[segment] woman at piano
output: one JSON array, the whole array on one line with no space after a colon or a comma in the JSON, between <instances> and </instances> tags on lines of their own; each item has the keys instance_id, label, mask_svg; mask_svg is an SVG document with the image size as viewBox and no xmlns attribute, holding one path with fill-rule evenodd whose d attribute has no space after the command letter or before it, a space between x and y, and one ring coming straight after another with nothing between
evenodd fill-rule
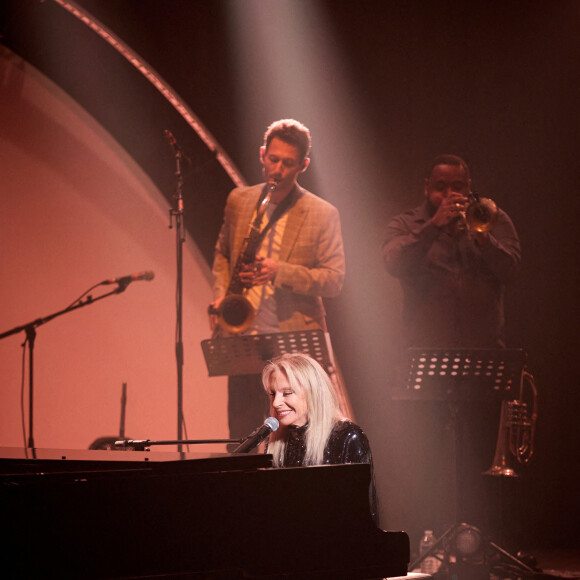
<instances>
[{"instance_id":1,"label":"woman at piano","mask_svg":"<svg viewBox=\"0 0 580 580\"><path fill-rule=\"evenodd\" d=\"M373 519L377 522L377 506L371 450L368 438L360 427L341 414L335 390L328 375L317 361L305 354L297 353L282 355L269 362L263 370L262 379L265 390L270 399L270 413L279 420L279 429L270 434L265 451L272 455L274 467L298 467L328 464L365 463L371 464L370 508Z\"/></svg>"}]
</instances>

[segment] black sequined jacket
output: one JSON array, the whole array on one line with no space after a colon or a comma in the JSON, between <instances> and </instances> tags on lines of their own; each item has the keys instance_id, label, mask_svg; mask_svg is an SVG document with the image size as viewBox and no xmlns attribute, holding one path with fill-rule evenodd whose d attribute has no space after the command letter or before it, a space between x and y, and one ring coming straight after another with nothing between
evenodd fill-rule
<instances>
[{"instance_id":1,"label":"black sequined jacket","mask_svg":"<svg viewBox=\"0 0 580 580\"><path fill-rule=\"evenodd\" d=\"M371 467L371 482L369 490L369 503L373 519L378 526L378 509L374 476L372 456L369 441L363 430L356 424L348 420L336 422L324 451L323 464L369 463ZM308 425L300 427L289 427L283 466L288 467L299 467L303 466L306 449L306 433Z\"/></svg>"}]
</instances>

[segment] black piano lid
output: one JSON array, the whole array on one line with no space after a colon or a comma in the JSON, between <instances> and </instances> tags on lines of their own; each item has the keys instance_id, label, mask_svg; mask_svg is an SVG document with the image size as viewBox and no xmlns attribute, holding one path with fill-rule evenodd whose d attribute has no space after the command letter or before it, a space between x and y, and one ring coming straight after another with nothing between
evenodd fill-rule
<instances>
[{"instance_id":1,"label":"black piano lid","mask_svg":"<svg viewBox=\"0 0 580 580\"><path fill-rule=\"evenodd\" d=\"M4 480L8 477L29 474L98 473L145 470L158 472L162 470L166 472L219 472L272 467L272 456L261 454L241 454L164 451L107 450L18 448L2 447L0 451L0 479Z\"/></svg>"},{"instance_id":2,"label":"black piano lid","mask_svg":"<svg viewBox=\"0 0 580 580\"><path fill-rule=\"evenodd\" d=\"M259 463L272 461L269 455L220 456L200 454L177 459L174 454L138 452L37 450L37 459L24 458L21 450L11 453L4 450L0 480L0 511L9 536L4 545L3 570L16 577L46 577L100 579L159 576L165 578L222 578L348 579L405 576L409 559L408 536L403 532L385 532L374 526L368 504L369 464L337 465L280 469L262 469ZM97 461L94 457L105 457L109 460Z\"/></svg>"}]
</instances>

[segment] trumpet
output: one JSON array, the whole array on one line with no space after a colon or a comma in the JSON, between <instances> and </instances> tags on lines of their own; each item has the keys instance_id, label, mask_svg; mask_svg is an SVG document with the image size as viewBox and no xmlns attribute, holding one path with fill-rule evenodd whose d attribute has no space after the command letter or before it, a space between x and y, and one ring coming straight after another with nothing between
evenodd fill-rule
<instances>
[{"instance_id":1,"label":"trumpet","mask_svg":"<svg viewBox=\"0 0 580 580\"><path fill-rule=\"evenodd\" d=\"M267 183L265 187L265 193L256 213L256 217L250 226L249 232L243 243L236 263L232 273L226 295L218 307L209 306L207 313L217 315L218 325L224 330L233 334L238 334L246 330L251 326L256 314L255 309L249 300L244 295L246 288L242 283L239 275L246 266L253 263L262 240L260 229L263 217L270 203L272 194L276 191L278 183L273 181Z\"/></svg>"},{"instance_id":2,"label":"trumpet","mask_svg":"<svg viewBox=\"0 0 580 580\"><path fill-rule=\"evenodd\" d=\"M481 197L473 192L468 195L469 200L465 209L459 212L459 217L456 226L458 230L468 229L478 232L485 232L490 230L496 225L498 214L498 208L494 201L488 198Z\"/></svg>"},{"instance_id":3,"label":"trumpet","mask_svg":"<svg viewBox=\"0 0 580 580\"><path fill-rule=\"evenodd\" d=\"M537 391L532 374L523 369L520 382L520 400L502 401L501 414L495 453L492 466L483 474L497 476L518 477L517 464L526 466L534 452L534 445L535 427L537 419ZM528 405L523 400L525 383L530 386L532 394L532 401L531 416L528 412Z\"/></svg>"}]
</instances>

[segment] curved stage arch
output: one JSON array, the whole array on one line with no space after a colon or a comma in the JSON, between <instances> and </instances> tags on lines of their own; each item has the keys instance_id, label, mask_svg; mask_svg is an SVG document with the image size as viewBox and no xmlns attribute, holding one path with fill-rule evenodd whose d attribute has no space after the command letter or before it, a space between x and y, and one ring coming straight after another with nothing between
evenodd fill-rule
<instances>
[{"instance_id":1,"label":"curved stage arch","mask_svg":"<svg viewBox=\"0 0 580 580\"><path fill-rule=\"evenodd\" d=\"M87 11L70 0L52 0L85 24L111 46L124 58L136 68L163 96L177 111L211 151L215 153L218 160L236 186L247 185L245 180L222 147L184 101L154 69L122 40Z\"/></svg>"},{"instance_id":2,"label":"curved stage arch","mask_svg":"<svg viewBox=\"0 0 580 580\"><path fill-rule=\"evenodd\" d=\"M133 438L175 439L176 379L174 343L175 317L175 233L168 228L167 201L151 179L104 128L74 100L41 73L12 52L2 48L0 52L0 77L3 89L0 93L0 156L4 165L0 241L3 250L3 277L0 294L4 314L1 333L62 310L87 289L103 280L145 270L155 271L155 280L134 282L124 292L55 319L38 328L35 348L34 437L37 448L87 448L97 437L119 435L122 384L127 382L126 435ZM188 436L195 439L227 438L227 397L225 377L209 378L199 343L209 335L206 308L211 299L210 268L191 236L184 247L184 308L185 324L184 414ZM21 410L21 398L27 404L27 380L22 359L23 333L0 340L0 366L3 370L3 386L0 396L0 445L7 447L24 446L22 423L27 424L27 413ZM94 298L112 288L91 291ZM225 447L217 445L206 450L223 451Z\"/></svg>"}]
</instances>

